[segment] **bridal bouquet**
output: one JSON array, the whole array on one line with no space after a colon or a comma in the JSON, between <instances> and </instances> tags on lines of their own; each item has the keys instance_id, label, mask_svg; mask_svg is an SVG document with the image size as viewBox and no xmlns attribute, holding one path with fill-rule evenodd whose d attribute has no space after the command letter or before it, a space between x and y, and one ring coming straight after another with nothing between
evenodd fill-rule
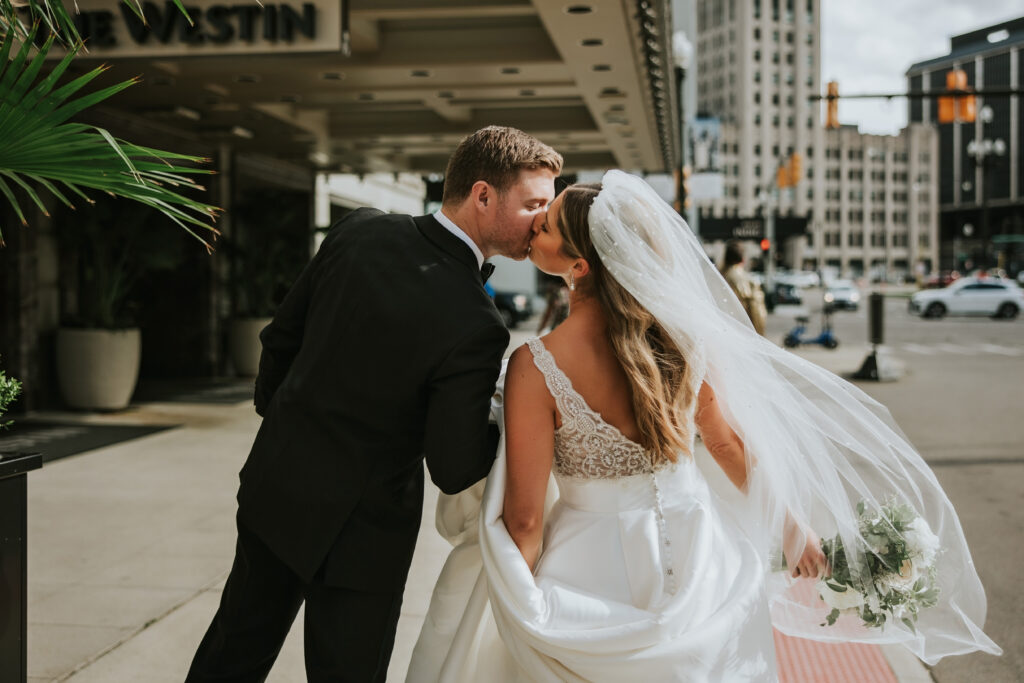
<instances>
[{"instance_id":1,"label":"bridal bouquet","mask_svg":"<svg viewBox=\"0 0 1024 683\"><path fill-rule=\"evenodd\" d=\"M868 510L863 501L857 505L860 535L869 546L856 563L850 563L839 536L822 542L822 548L831 565L831 574L818 580L816 587L822 600L832 608L826 619L828 625L833 625L841 614L858 614L866 626L882 628L890 618L899 620L914 632L919 610L936 605L939 592L936 582L935 560L939 550L939 540L926 523L911 507L893 501L885 504L878 510Z\"/></svg>"}]
</instances>

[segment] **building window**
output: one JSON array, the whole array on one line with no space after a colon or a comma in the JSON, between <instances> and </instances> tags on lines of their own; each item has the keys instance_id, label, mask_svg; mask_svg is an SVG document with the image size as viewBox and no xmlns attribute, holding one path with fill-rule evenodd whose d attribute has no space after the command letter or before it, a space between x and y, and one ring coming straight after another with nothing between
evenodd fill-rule
<instances>
[{"instance_id":1,"label":"building window","mask_svg":"<svg viewBox=\"0 0 1024 683\"><path fill-rule=\"evenodd\" d=\"M779 125L779 116L776 114L772 116L772 123L773 127L778 127Z\"/></svg>"},{"instance_id":2,"label":"building window","mask_svg":"<svg viewBox=\"0 0 1024 683\"><path fill-rule=\"evenodd\" d=\"M754 149L754 155L758 157L761 153L761 145L759 144L755 144Z\"/></svg>"},{"instance_id":3,"label":"building window","mask_svg":"<svg viewBox=\"0 0 1024 683\"><path fill-rule=\"evenodd\" d=\"M753 55L754 61L756 62L760 62L761 58L761 52L759 49L755 49Z\"/></svg>"},{"instance_id":4,"label":"building window","mask_svg":"<svg viewBox=\"0 0 1024 683\"><path fill-rule=\"evenodd\" d=\"M786 56L786 63L792 65L794 61L793 57L793 53L787 53Z\"/></svg>"},{"instance_id":5,"label":"building window","mask_svg":"<svg viewBox=\"0 0 1024 683\"><path fill-rule=\"evenodd\" d=\"M778 105L779 103L779 97L778 93L773 93L772 98L772 104L774 105Z\"/></svg>"},{"instance_id":6,"label":"building window","mask_svg":"<svg viewBox=\"0 0 1024 683\"><path fill-rule=\"evenodd\" d=\"M761 81L761 73L759 70L754 72L754 79L755 83L760 83Z\"/></svg>"},{"instance_id":7,"label":"building window","mask_svg":"<svg viewBox=\"0 0 1024 683\"><path fill-rule=\"evenodd\" d=\"M760 104L761 100L761 95L759 91L755 91L754 94L754 103L756 104Z\"/></svg>"},{"instance_id":8,"label":"building window","mask_svg":"<svg viewBox=\"0 0 1024 683\"><path fill-rule=\"evenodd\" d=\"M791 30L786 33L786 43L789 44L793 44L794 40L794 34Z\"/></svg>"},{"instance_id":9,"label":"building window","mask_svg":"<svg viewBox=\"0 0 1024 683\"><path fill-rule=\"evenodd\" d=\"M848 246L855 247L863 247L863 232L850 232L848 235Z\"/></svg>"},{"instance_id":10,"label":"building window","mask_svg":"<svg viewBox=\"0 0 1024 683\"><path fill-rule=\"evenodd\" d=\"M754 19L760 19L761 15L761 0L754 0Z\"/></svg>"},{"instance_id":11,"label":"building window","mask_svg":"<svg viewBox=\"0 0 1024 683\"><path fill-rule=\"evenodd\" d=\"M772 63L777 65L778 63L779 65L779 54L776 50L776 52L773 52L772 59Z\"/></svg>"},{"instance_id":12,"label":"building window","mask_svg":"<svg viewBox=\"0 0 1024 683\"><path fill-rule=\"evenodd\" d=\"M761 117L760 113L755 113L754 118L754 125L760 125L761 123Z\"/></svg>"},{"instance_id":13,"label":"building window","mask_svg":"<svg viewBox=\"0 0 1024 683\"><path fill-rule=\"evenodd\" d=\"M755 27L753 31L753 34L754 40L759 41L761 37L761 33L760 28L756 27Z\"/></svg>"},{"instance_id":14,"label":"building window","mask_svg":"<svg viewBox=\"0 0 1024 683\"><path fill-rule=\"evenodd\" d=\"M794 117L792 116L787 116L786 123L787 121L787 127L789 128L793 128L794 126Z\"/></svg>"},{"instance_id":15,"label":"building window","mask_svg":"<svg viewBox=\"0 0 1024 683\"><path fill-rule=\"evenodd\" d=\"M754 166L754 174L757 178L761 176L761 168L760 164L758 164Z\"/></svg>"}]
</instances>

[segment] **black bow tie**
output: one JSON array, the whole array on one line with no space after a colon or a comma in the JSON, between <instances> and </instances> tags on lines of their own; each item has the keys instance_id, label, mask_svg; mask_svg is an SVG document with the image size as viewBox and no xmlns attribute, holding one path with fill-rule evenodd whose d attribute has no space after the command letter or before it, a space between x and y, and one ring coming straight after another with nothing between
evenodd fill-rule
<instances>
[{"instance_id":1,"label":"black bow tie","mask_svg":"<svg viewBox=\"0 0 1024 683\"><path fill-rule=\"evenodd\" d=\"M488 279L489 279L495 268L493 264L489 262L484 262L481 267L480 272L482 280L482 283L486 283Z\"/></svg>"}]
</instances>

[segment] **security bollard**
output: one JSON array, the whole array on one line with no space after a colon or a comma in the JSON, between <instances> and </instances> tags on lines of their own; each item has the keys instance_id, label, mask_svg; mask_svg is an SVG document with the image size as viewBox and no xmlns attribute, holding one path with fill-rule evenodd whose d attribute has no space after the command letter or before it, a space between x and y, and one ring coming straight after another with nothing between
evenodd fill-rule
<instances>
[{"instance_id":1,"label":"security bollard","mask_svg":"<svg viewBox=\"0 0 1024 683\"><path fill-rule=\"evenodd\" d=\"M874 292L869 295L869 340L872 345L876 346L884 343L884 296L880 293Z\"/></svg>"}]
</instances>

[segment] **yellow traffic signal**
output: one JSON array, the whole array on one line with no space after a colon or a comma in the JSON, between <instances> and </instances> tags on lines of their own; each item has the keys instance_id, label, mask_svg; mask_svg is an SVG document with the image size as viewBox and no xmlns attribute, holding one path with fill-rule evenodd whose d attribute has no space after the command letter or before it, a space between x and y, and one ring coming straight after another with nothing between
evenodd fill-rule
<instances>
[{"instance_id":1,"label":"yellow traffic signal","mask_svg":"<svg viewBox=\"0 0 1024 683\"><path fill-rule=\"evenodd\" d=\"M830 81L827 85L826 110L826 129L838 129L840 126L838 118L838 81Z\"/></svg>"},{"instance_id":2,"label":"yellow traffic signal","mask_svg":"<svg viewBox=\"0 0 1024 683\"><path fill-rule=\"evenodd\" d=\"M790 178L790 173L788 167L784 164L780 164L776 173L776 183L777 187L782 188L788 187L791 185Z\"/></svg>"},{"instance_id":3,"label":"yellow traffic signal","mask_svg":"<svg viewBox=\"0 0 1024 683\"><path fill-rule=\"evenodd\" d=\"M789 182L791 186L795 186L802 180L802 157L800 153L795 152L791 154L789 161Z\"/></svg>"},{"instance_id":4,"label":"yellow traffic signal","mask_svg":"<svg viewBox=\"0 0 1024 683\"><path fill-rule=\"evenodd\" d=\"M938 119L939 123L963 122L968 123L975 121L976 113L976 100L973 94L965 95L946 95L938 97ZM967 73L959 68L946 73L946 91L956 91L965 92L969 90L967 83Z\"/></svg>"}]
</instances>

